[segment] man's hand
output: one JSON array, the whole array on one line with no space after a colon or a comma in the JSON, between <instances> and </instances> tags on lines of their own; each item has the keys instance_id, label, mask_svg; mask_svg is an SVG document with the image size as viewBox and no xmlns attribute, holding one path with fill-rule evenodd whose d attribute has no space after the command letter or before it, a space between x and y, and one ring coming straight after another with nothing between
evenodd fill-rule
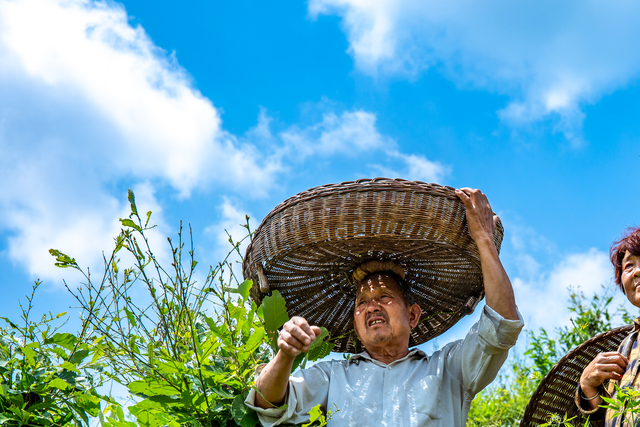
<instances>
[{"instance_id":1,"label":"man's hand","mask_svg":"<svg viewBox=\"0 0 640 427\"><path fill-rule=\"evenodd\" d=\"M620 380L626 369L629 362L627 358L618 352L604 352L597 355L584 370L580 378L580 387L585 398L591 398L599 393L598 388L605 380ZM588 401L592 408L596 408L600 402L600 398Z\"/></svg>"},{"instance_id":2,"label":"man's hand","mask_svg":"<svg viewBox=\"0 0 640 427\"><path fill-rule=\"evenodd\" d=\"M469 232L471 237L477 245L483 277L486 300L486 304L506 319L517 320L518 316L512 286L499 258L493 235L497 218L493 213L487 198L480 190L468 188L456 189L456 194L465 206Z\"/></svg>"},{"instance_id":3,"label":"man's hand","mask_svg":"<svg viewBox=\"0 0 640 427\"><path fill-rule=\"evenodd\" d=\"M277 341L280 351L293 358L303 352L308 351L310 345L321 332L319 326L310 326L304 317L295 316L284 324Z\"/></svg>"},{"instance_id":4,"label":"man's hand","mask_svg":"<svg viewBox=\"0 0 640 427\"><path fill-rule=\"evenodd\" d=\"M295 316L284 324L277 341L279 350L275 357L266 365L256 380L256 385L260 392L256 396L255 404L262 408L276 407L282 405L288 388L288 381L295 357L301 353L308 351L310 345L321 332L319 326L310 326L304 318Z\"/></svg>"},{"instance_id":5,"label":"man's hand","mask_svg":"<svg viewBox=\"0 0 640 427\"><path fill-rule=\"evenodd\" d=\"M490 239L493 243L493 234L498 217L494 215L486 195L479 190L468 188L456 189L456 195L460 198L466 209L466 215L469 232L473 240L478 243L483 239Z\"/></svg>"}]
</instances>

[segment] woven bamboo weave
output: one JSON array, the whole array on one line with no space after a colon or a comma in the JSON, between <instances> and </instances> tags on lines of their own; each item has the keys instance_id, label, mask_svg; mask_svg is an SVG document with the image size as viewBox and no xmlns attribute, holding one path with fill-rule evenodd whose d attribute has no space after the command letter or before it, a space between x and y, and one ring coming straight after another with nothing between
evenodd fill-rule
<instances>
[{"instance_id":1,"label":"woven bamboo weave","mask_svg":"<svg viewBox=\"0 0 640 427\"><path fill-rule=\"evenodd\" d=\"M567 418L576 417L569 422L575 426L583 427L587 418L577 409L574 398L578 383L584 369L599 353L604 352L616 351L622 341L632 329L632 325L625 325L597 335L572 350L557 363L544 378L532 396L525 410L520 427L534 427L548 422L551 416L555 414L562 417L566 414Z\"/></svg>"},{"instance_id":2,"label":"woven bamboo weave","mask_svg":"<svg viewBox=\"0 0 640 427\"><path fill-rule=\"evenodd\" d=\"M465 315L470 313L484 296L478 250L468 231L464 207L451 187L396 179L375 178L326 185L305 191L287 200L272 210L257 229L244 259L243 274L255 282L250 295L259 304L268 292L278 290L285 299L289 316L302 316L311 324L326 327L335 339L335 352L360 352L352 324L355 292L350 275L358 265L372 259L393 261L406 267L406 278L423 313L419 325L411 332L410 345L420 344L444 332ZM502 224L497 224L494 239L499 251L503 235Z\"/></svg>"}]
</instances>

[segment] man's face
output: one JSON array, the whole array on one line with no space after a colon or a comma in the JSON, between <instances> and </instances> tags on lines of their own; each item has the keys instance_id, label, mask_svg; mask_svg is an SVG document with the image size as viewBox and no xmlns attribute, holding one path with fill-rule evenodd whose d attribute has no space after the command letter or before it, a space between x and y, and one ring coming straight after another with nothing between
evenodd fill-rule
<instances>
[{"instance_id":1,"label":"man's face","mask_svg":"<svg viewBox=\"0 0 640 427\"><path fill-rule=\"evenodd\" d=\"M621 281L626 295L629 301L636 307L640 307L640 256L632 255L627 251L623 258L621 266L622 266Z\"/></svg>"},{"instance_id":2,"label":"man's face","mask_svg":"<svg viewBox=\"0 0 640 427\"><path fill-rule=\"evenodd\" d=\"M407 307L402 295L401 287L393 278L382 274L374 274L362 281L357 292L354 314L354 327L359 338L366 348L374 346L398 346L407 348L412 327L416 326L420 316L419 306Z\"/></svg>"}]
</instances>

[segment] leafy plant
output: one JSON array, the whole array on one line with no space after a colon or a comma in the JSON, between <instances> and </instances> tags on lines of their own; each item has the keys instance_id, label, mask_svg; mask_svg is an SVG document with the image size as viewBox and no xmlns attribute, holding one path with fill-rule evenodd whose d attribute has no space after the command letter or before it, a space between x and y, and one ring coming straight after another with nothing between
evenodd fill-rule
<instances>
[{"instance_id":1,"label":"leafy plant","mask_svg":"<svg viewBox=\"0 0 640 427\"><path fill-rule=\"evenodd\" d=\"M540 379L537 371L520 360L516 360L511 365L510 373L501 374L493 385L480 393L472 402L468 418L467 426L472 427L505 426L505 427L518 426L522 417L524 410Z\"/></svg>"},{"instance_id":2,"label":"leafy plant","mask_svg":"<svg viewBox=\"0 0 640 427\"><path fill-rule=\"evenodd\" d=\"M636 426L640 418L640 390L637 390L631 387L625 388L621 388L616 384L614 384L615 392L613 399L602 395L605 404L601 406L612 412L610 417L615 417L622 416L625 425L629 425Z\"/></svg>"},{"instance_id":3,"label":"leafy plant","mask_svg":"<svg viewBox=\"0 0 640 427\"><path fill-rule=\"evenodd\" d=\"M128 411L139 426L223 426L236 425L251 427L258 424L257 415L243 403L254 382L254 373L257 366L270 360L276 350L277 331L288 319L284 298L276 291L264 298L260 308L248 298L253 282L238 280L231 258L234 254L241 259L240 246L244 240L253 237L246 217L247 237L237 242L229 238L232 248L224 260L210 269L199 284L190 229L188 243L184 242L181 226L176 243L168 238L171 255L171 267L161 264L152 249L147 234L150 229L151 212L139 216L133 192L129 191L130 216L120 220L124 228L115 240L115 247L110 256L104 259L105 270L100 281L95 282L89 272L82 269L74 259L59 251L52 251L59 267L76 269L82 273L85 282L78 289L70 291L78 301L85 317L95 332L95 354L108 368L103 374L127 388L137 401ZM103 424L126 427L133 425L119 405L111 400L100 418ZM302 364L328 354L333 345L323 341L327 334L326 329L297 363ZM122 268L123 258L131 260L132 265Z\"/></svg>"},{"instance_id":4,"label":"leafy plant","mask_svg":"<svg viewBox=\"0 0 640 427\"><path fill-rule=\"evenodd\" d=\"M510 367L510 373L502 374L495 383L480 393L472 402L468 418L467 426L515 426L519 424L531 396L541 381L562 356L576 346L597 334L611 329L611 317L610 306L614 289L605 288L588 300L582 292L570 288L569 309L574 315L571 327L557 328L553 337L542 327L537 334L530 331L528 347L523 356L515 358ZM563 426L571 420L553 418L548 426Z\"/></svg>"},{"instance_id":5,"label":"leafy plant","mask_svg":"<svg viewBox=\"0 0 640 427\"><path fill-rule=\"evenodd\" d=\"M35 293L42 282L37 281L32 288L31 294L27 296L28 305L26 309L20 303L22 324L17 324L5 317L0 318L7 324L0 329L0 425L11 426L31 425L38 426L62 426L67 425L88 426L90 418L98 416L101 399L94 388L102 382L101 374L102 366L96 362L92 339L86 335L90 327L87 321L83 321L81 331L77 336L69 333L59 332L64 324L63 317L66 313L43 315L39 321L32 321L30 317Z\"/></svg>"},{"instance_id":6,"label":"leafy plant","mask_svg":"<svg viewBox=\"0 0 640 427\"><path fill-rule=\"evenodd\" d=\"M331 416L340 410L334 405L334 409L328 409L326 417L323 413L320 404L313 407L309 413L310 417L309 423L303 424L302 427L307 427L314 426L321 427L326 426L328 420L329 420L333 417Z\"/></svg>"},{"instance_id":7,"label":"leafy plant","mask_svg":"<svg viewBox=\"0 0 640 427\"><path fill-rule=\"evenodd\" d=\"M572 427L575 425L570 422L576 418L576 417L567 418L567 416L565 413L562 418L558 414L553 414L548 422L541 425L538 427ZM587 420L584 425L584 427L588 427L589 421Z\"/></svg>"}]
</instances>

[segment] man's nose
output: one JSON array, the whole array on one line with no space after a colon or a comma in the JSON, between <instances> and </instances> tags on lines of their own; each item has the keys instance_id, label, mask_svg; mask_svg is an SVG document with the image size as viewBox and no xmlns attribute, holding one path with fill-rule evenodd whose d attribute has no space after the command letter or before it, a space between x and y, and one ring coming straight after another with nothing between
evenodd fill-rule
<instances>
[{"instance_id":1,"label":"man's nose","mask_svg":"<svg viewBox=\"0 0 640 427\"><path fill-rule=\"evenodd\" d=\"M375 298L372 298L368 303L366 308L367 312L381 311L380 310L380 305L379 301Z\"/></svg>"}]
</instances>

